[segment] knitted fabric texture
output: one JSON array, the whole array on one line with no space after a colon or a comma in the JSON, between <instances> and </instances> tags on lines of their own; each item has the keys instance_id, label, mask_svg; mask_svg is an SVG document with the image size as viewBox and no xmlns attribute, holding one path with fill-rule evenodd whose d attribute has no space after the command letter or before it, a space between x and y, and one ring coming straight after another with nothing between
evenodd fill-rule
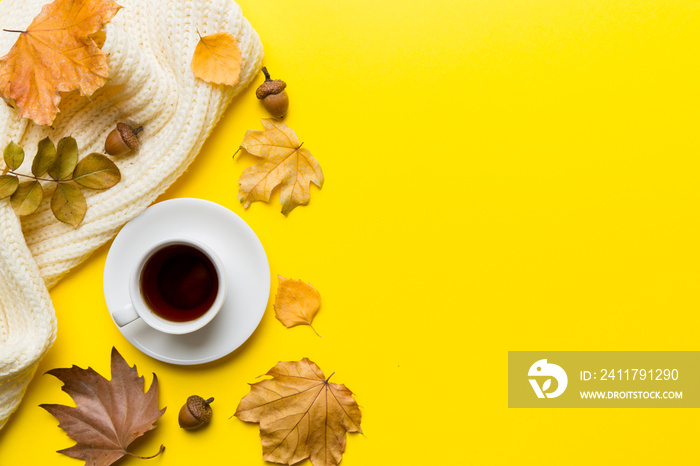
<instances>
[{"instance_id":1,"label":"knitted fabric texture","mask_svg":"<svg viewBox=\"0 0 700 466\"><path fill-rule=\"evenodd\" d=\"M51 127L39 126L25 119L19 120L15 111L0 104L0 148L12 140L24 147L28 159L19 171L28 174L38 141L48 136L55 142L70 134L77 140L81 156L104 150L104 141L117 122L124 121L145 127L140 136L142 146L137 153L113 159L123 173L121 182L107 191L85 191L88 207L86 217L77 229L56 220L51 213L49 195L36 214L18 219L7 200L0 201L0 376L0 429L17 407L42 357L54 341L56 329L55 315L48 291L65 273L88 257L94 250L112 238L124 224L141 213L184 172L233 97L251 82L259 70L263 51L259 38L233 0L118 0L123 7L105 28L106 40L102 49L108 53L109 82L88 99L73 95L64 96L59 107L61 111ZM197 31L204 36L226 30L236 37L243 56L240 84L234 87L209 84L195 78L190 68L190 61L199 38ZM0 5L3 27L24 30L40 11L46 0L3 0ZM0 37L0 55L5 54L17 38L15 34L3 33Z\"/></svg>"}]
</instances>

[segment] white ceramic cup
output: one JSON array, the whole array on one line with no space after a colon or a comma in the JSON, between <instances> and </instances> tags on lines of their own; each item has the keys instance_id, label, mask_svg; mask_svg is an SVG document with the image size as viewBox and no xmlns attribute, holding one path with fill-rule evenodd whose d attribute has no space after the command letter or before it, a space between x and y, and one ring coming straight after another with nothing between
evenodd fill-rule
<instances>
[{"instance_id":1,"label":"white ceramic cup","mask_svg":"<svg viewBox=\"0 0 700 466\"><path fill-rule=\"evenodd\" d=\"M157 243L140 256L140 260L135 265L131 273L129 280L130 303L124 307L113 312L112 316L117 326L122 327L140 318L149 326L161 332L171 334L187 334L200 329L212 321L222 307L226 294L226 285L225 272L222 262L210 248L200 242L189 239L180 238L167 240ZM167 320L154 313L144 299L141 289L141 277L144 266L157 251L171 245L186 245L196 248L208 257L214 266L218 277L218 290L217 295L209 310L199 317L193 320L182 322L178 322Z\"/></svg>"}]
</instances>

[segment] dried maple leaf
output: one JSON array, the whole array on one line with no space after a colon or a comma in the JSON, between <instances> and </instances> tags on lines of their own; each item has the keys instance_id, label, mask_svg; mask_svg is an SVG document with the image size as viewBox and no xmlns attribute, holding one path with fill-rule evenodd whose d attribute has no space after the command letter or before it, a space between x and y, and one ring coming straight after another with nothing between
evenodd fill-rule
<instances>
[{"instance_id":1,"label":"dried maple leaf","mask_svg":"<svg viewBox=\"0 0 700 466\"><path fill-rule=\"evenodd\" d=\"M272 378L251 385L251 391L241 401L235 414L241 420L260 424L260 435L263 444L263 460L291 465L308 458L314 466L333 466L340 463L346 444L346 432L362 432L360 427L361 413L351 391L343 385L329 382L330 376L326 379L320 368L308 358L295 362L280 362L266 374Z\"/></svg>"},{"instance_id":2,"label":"dried maple leaf","mask_svg":"<svg viewBox=\"0 0 700 466\"><path fill-rule=\"evenodd\" d=\"M320 165L312 155L310 151L303 147L293 130L284 123L271 119L262 119L265 131L247 131L241 146L246 152L261 158L256 164L244 170L239 179L238 198L246 209L252 202L259 201L269 202L272 191L281 184L280 201L283 205L282 213L287 216L296 206L308 204L310 197L310 182L321 188L324 181L324 176Z\"/></svg>"},{"instance_id":3,"label":"dried maple leaf","mask_svg":"<svg viewBox=\"0 0 700 466\"><path fill-rule=\"evenodd\" d=\"M242 60L241 53L237 41L234 36L227 32L222 32L210 35L204 37L200 36L200 40L195 49L191 63L191 68L195 76L207 82L218 84L223 84L234 86L239 83Z\"/></svg>"},{"instance_id":4,"label":"dried maple leaf","mask_svg":"<svg viewBox=\"0 0 700 466\"><path fill-rule=\"evenodd\" d=\"M26 117L41 125L50 125L58 112L58 105L61 99L60 92L79 90L81 95L88 96L106 83L108 75L107 54L102 52L92 36L100 31L121 7L112 0L57 0L45 6L25 31L5 30L21 34L9 53L0 59L0 94L7 100L14 100L20 112L20 117Z\"/></svg>"},{"instance_id":5,"label":"dried maple leaf","mask_svg":"<svg viewBox=\"0 0 700 466\"><path fill-rule=\"evenodd\" d=\"M71 457L84 460L87 466L108 466L126 455L147 459L130 453L126 449L134 440L155 427L154 423L166 411L157 409L158 395L158 381L155 373L149 391L144 394L144 377L139 377L135 366L130 367L114 347L111 354L111 380L107 380L91 368L83 369L76 366L69 368L54 369L46 372L56 377L64 383L62 390L69 394L76 403L76 407L53 404L40 405L59 420L59 425L78 444L58 452ZM156 456L164 450L162 446Z\"/></svg>"},{"instance_id":6,"label":"dried maple leaf","mask_svg":"<svg viewBox=\"0 0 700 466\"><path fill-rule=\"evenodd\" d=\"M320 294L314 287L307 283L297 280L287 279L279 275L278 276L279 283L275 300L274 306L276 317L284 325L289 328L299 325L308 325L318 334L312 325L312 321L319 310L321 303L321 298Z\"/></svg>"}]
</instances>

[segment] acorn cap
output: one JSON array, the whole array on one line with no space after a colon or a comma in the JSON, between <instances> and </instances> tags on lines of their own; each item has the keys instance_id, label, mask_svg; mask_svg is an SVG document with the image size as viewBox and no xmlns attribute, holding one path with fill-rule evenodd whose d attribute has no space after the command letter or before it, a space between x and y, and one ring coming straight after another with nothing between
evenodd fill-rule
<instances>
[{"instance_id":1,"label":"acorn cap","mask_svg":"<svg viewBox=\"0 0 700 466\"><path fill-rule=\"evenodd\" d=\"M210 420L212 415L212 409L209 405L213 399L213 397L209 403L199 396L195 395L191 396L187 399L187 406L190 412L197 420L206 422Z\"/></svg>"},{"instance_id":2,"label":"acorn cap","mask_svg":"<svg viewBox=\"0 0 700 466\"><path fill-rule=\"evenodd\" d=\"M286 83L281 80L278 79L274 80L267 80L258 87L256 91L256 95L258 99L263 99L269 95L280 94L286 87Z\"/></svg>"},{"instance_id":3,"label":"acorn cap","mask_svg":"<svg viewBox=\"0 0 700 466\"><path fill-rule=\"evenodd\" d=\"M121 123L117 123L117 129L122 139L129 149L133 151L137 151L140 147L140 141L132 128L128 125L120 122Z\"/></svg>"}]
</instances>

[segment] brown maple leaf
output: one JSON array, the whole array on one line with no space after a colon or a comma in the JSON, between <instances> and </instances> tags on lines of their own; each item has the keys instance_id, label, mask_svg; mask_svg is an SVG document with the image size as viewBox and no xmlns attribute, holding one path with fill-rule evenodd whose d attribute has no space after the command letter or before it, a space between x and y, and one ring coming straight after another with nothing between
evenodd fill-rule
<instances>
[{"instance_id":1,"label":"brown maple leaf","mask_svg":"<svg viewBox=\"0 0 700 466\"><path fill-rule=\"evenodd\" d=\"M126 455L147 459L130 453L126 449L135 439L155 428L154 422L165 412L165 408L158 410L158 381L155 373L149 390L144 394L144 377L139 377L135 366L130 367L114 347L111 354L111 380L107 380L91 368L85 369L77 367L54 369L46 372L56 377L64 383L62 390L69 394L76 403L75 407L53 404L45 404L39 405L59 420L59 425L78 444L58 452L71 457L84 460L87 466L108 466ZM159 452L149 459L161 453L165 448L161 445Z\"/></svg>"},{"instance_id":2,"label":"brown maple leaf","mask_svg":"<svg viewBox=\"0 0 700 466\"><path fill-rule=\"evenodd\" d=\"M256 164L244 170L239 179L238 199L243 203L246 209L254 201L269 202L272 191L281 184L280 201L283 205L282 213L287 216L296 206L308 204L310 197L310 182L321 188L325 178L320 166L309 150L303 147L293 130L284 123L271 119L262 119L265 131L248 131L240 147L247 152L262 159Z\"/></svg>"},{"instance_id":3,"label":"brown maple leaf","mask_svg":"<svg viewBox=\"0 0 700 466\"><path fill-rule=\"evenodd\" d=\"M266 374L272 378L251 385L251 391L241 401L235 414L241 420L260 424L260 432L263 448L263 460L291 465L308 458L314 466L335 466L341 461L346 445L346 432L362 432L360 427L361 413L351 391L343 385L328 382L331 377L326 378L320 368L308 358L295 362L280 362Z\"/></svg>"},{"instance_id":4,"label":"brown maple leaf","mask_svg":"<svg viewBox=\"0 0 700 466\"><path fill-rule=\"evenodd\" d=\"M312 321L319 310L321 303L321 298L320 294L313 286L300 280L287 279L278 274L279 283L275 299L274 308L277 319L284 325L289 328L299 325L309 325L318 336L318 334L312 325Z\"/></svg>"},{"instance_id":5,"label":"brown maple leaf","mask_svg":"<svg viewBox=\"0 0 700 466\"><path fill-rule=\"evenodd\" d=\"M8 101L14 101L20 112L20 117L26 117L41 125L50 125L58 112L58 106L62 93L78 90L82 96L88 96L106 83L108 75L107 55L100 48L93 38L121 7L112 0L57 0L45 6L25 31L4 30L21 34L9 53L0 59L0 94Z\"/></svg>"}]
</instances>

